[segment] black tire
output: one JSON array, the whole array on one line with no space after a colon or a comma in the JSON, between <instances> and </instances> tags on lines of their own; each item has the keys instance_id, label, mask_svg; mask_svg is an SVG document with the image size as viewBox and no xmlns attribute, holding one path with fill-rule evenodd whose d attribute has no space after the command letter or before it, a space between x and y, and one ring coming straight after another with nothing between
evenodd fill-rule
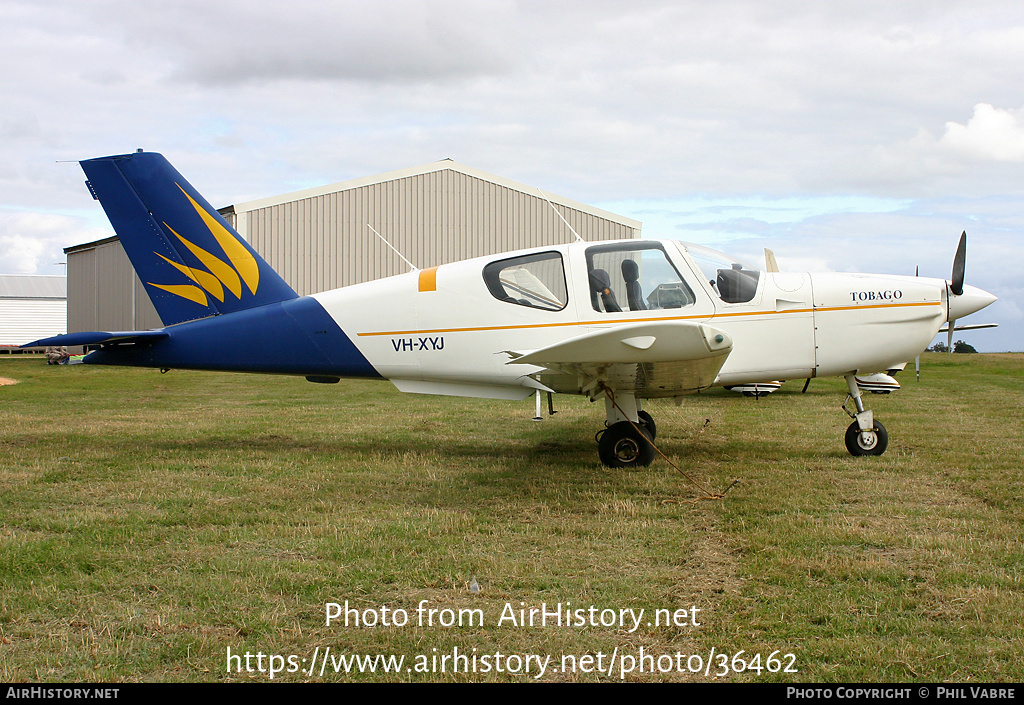
<instances>
[{"instance_id":1,"label":"black tire","mask_svg":"<svg viewBox=\"0 0 1024 705\"><path fill-rule=\"evenodd\" d=\"M656 439L657 431L655 422L652 416L647 412L643 410L639 410L638 412L639 425L646 430L651 440Z\"/></svg>"},{"instance_id":2,"label":"black tire","mask_svg":"<svg viewBox=\"0 0 1024 705\"><path fill-rule=\"evenodd\" d=\"M641 467L650 465L654 458L655 452L646 433L640 432L628 421L621 421L607 428L601 436L599 442L599 456L602 463L609 467L618 468Z\"/></svg>"},{"instance_id":3,"label":"black tire","mask_svg":"<svg viewBox=\"0 0 1024 705\"><path fill-rule=\"evenodd\" d=\"M852 456L882 455L887 448L888 440L886 429L878 420L874 420L873 427L873 432L861 433L858 423L854 421L848 428L845 435L845 445Z\"/></svg>"}]
</instances>

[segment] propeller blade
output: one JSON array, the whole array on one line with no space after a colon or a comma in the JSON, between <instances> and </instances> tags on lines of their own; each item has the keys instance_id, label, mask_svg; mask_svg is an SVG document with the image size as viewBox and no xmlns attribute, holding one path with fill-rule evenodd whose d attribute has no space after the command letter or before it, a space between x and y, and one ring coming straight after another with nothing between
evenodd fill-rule
<instances>
[{"instance_id":1,"label":"propeller blade","mask_svg":"<svg viewBox=\"0 0 1024 705\"><path fill-rule=\"evenodd\" d=\"M963 294L963 290L965 269L966 245L966 232L964 231L961 236L954 260L952 272L951 286L950 286L952 293L958 296Z\"/></svg>"},{"instance_id":2,"label":"propeller blade","mask_svg":"<svg viewBox=\"0 0 1024 705\"><path fill-rule=\"evenodd\" d=\"M952 341L954 328L955 324L955 319L949 321L949 329L947 335L947 344L948 352L951 353L953 352L953 345Z\"/></svg>"}]
</instances>

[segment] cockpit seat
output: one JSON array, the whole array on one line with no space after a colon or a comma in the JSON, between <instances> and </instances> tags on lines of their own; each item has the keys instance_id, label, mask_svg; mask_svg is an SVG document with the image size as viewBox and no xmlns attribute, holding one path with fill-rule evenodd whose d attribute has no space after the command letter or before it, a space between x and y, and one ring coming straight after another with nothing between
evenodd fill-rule
<instances>
[{"instance_id":1,"label":"cockpit seat","mask_svg":"<svg viewBox=\"0 0 1024 705\"><path fill-rule=\"evenodd\" d=\"M608 272L602 269L592 269L589 274L592 296L595 310L601 310L598 304L599 300L603 307L605 312L613 313L622 311L610 286L610 278Z\"/></svg>"},{"instance_id":2,"label":"cockpit seat","mask_svg":"<svg viewBox=\"0 0 1024 705\"><path fill-rule=\"evenodd\" d=\"M719 269L716 283L718 292L724 302L731 303L741 303L750 301L755 296L758 280L758 272L743 270L741 265L733 264L731 269Z\"/></svg>"},{"instance_id":3,"label":"cockpit seat","mask_svg":"<svg viewBox=\"0 0 1024 705\"><path fill-rule=\"evenodd\" d=\"M636 261L631 259L622 260L621 267L622 274L626 285L626 290L628 306L631 311L644 310L648 310L644 302L642 290L639 280L639 267Z\"/></svg>"}]
</instances>

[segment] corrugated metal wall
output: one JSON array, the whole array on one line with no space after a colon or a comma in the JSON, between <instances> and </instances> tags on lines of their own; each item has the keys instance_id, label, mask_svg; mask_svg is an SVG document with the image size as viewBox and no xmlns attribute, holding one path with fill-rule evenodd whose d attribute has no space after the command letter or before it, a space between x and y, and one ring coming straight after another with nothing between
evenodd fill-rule
<instances>
[{"instance_id":1,"label":"corrugated metal wall","mask_svg":"<svg viewBox=\"0 0 1024 705\"><path fill-rule=\"evenodd\" d=\"M569 242L575 238L545 198L452 168L440 166L402 178L383 179L318 195L247 210L244 203L226 216L240 233L301 296L406 272L409 268L369 229L368 223L419 268L518 249ZM68 261L68 330L141 330L163 326L116 237L65 250ZM621 222L569 206L553 197L555 207L579 234L588 241L633 238L640 236L639 224L624 218Z\"/></svg>"},{"instance_id":2,"label":"corrugated metal wall","mask_svg":"<svg viewBox=\"0 0 1024 705\"><path fill-rule=\"evenodd\" d=\"M68 295L67 314L68 330L72 332L96 330L101 331L142 330L161 327L161 322L141 282L136 275L120 242L114 238L80 249L66 250L68 266Z\"/></svg>"},{"instance_id":3,"label":"corrugated metal wall","mask_svg":"<svg viewBox=\"0 0 1024 705\"><path fill-rule=\"evenodd\" d=\"M0 275L0 346L4 347L21 345L42 338L65 333L67 329L66 277L55 275Z\"/></svg>"},{"instance_id":4,"label":"corrugated metal wall","mask_svg":"<svg viewBox=\"0 0 1024 705\"><path fill-rule=\"evenodd\" d=\"M21 345L42 338L65 333L67 322L67 311L66 302L61 299L14 299L0 298L0 345L7 346Z\"/></svg>"},{"instance_id":5,"label":"corrugated metal wall","mask_svg":"<svg viewBox=\"0 0 1024 705\"><path fill-rule=\"evenodd\" d=\"M236 227L299 294L309 294L406 272L410 268L367 227L374 228L419 269L473 257L575 240L574 236L545 199L450 169L446 169L235 213ZM634 227L555 203L563 217L588 241L638 237Z\"/></svg>"}]
</instances>

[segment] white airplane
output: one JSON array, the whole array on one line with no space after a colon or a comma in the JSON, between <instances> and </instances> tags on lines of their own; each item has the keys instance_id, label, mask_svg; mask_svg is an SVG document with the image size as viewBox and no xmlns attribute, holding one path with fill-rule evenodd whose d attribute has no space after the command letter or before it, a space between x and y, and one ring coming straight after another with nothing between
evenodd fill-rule
<instances>
[{"instance_id":1,"label":"white airplane","mask_svg":"<svg viewBox=\"0 0 1024 705\"><path fill-rule=\"evenodd\" d=\"M736 385L827 376L844 376L856 408L844 440L853 455L880 455L887 447L887 431L864 406L855 376L886 370L919 354L947 321L955 321L994 302L994 295L963 284L963 246L958 253L952 281L909 276L827 273L765 272L705 247L668 240L582 241L469 259L300 298L161 155L143 152L81 161L91 191L101 203L166 327L156 330L71 333L26 345L100 345L83 360L90 364L288 374L327 384L345 377L385 378L404 392L522 400L539 391L578 394L604 401L607 422L597 444L600 460L611 467L645 466L653 462L654 419L641 407L642 399L682 397L716 385Z\"/></svg>"}]
</instances>

